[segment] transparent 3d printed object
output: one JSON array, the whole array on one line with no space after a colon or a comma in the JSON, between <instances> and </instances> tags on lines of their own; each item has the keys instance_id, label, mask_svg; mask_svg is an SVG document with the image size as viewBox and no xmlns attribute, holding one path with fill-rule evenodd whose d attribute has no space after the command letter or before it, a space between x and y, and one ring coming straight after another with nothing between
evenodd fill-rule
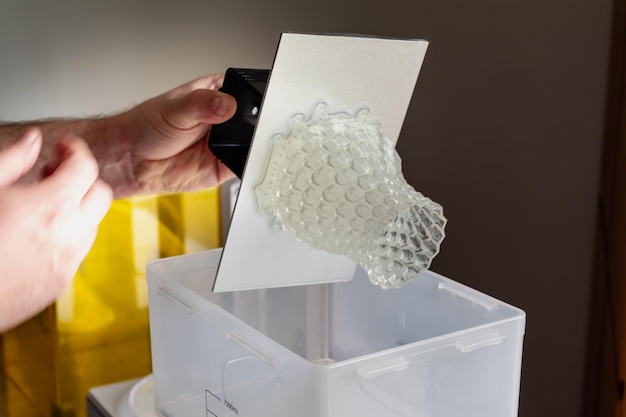
<instances>
[{"instance_id":1,"label":"transparent 3d printed object","mask_svg":"<svg viewBox=\"0 0 626 417\"><path fill-rule=\"evenodd\" d=\"M401 171L401 161L390 140L382 134L380 126L370 120L369 109L361 109L353 115L339 112L329 115L326 103L318 103L308 117L302 114L294 116L292 130L288 135L278 135L272 139L272 147L263 180L254 189L260 213L269 215L269 226L273 231L288 230L312 247L351 258L366 270L372 283L384 288L400 288L407 282L416 278L420 271L427 269L438 252L443 239L446 220L441 206L418 192L406 182Z\"/></svg>"}]
</instances>

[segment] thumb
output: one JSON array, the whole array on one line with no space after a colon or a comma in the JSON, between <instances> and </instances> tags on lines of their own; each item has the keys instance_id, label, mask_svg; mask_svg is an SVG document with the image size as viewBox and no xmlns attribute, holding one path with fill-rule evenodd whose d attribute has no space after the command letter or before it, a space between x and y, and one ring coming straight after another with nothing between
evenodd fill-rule
<instances>
[{"instance_id":1,"label":"thumb","mask_svg":"<svg viewBox=\"0 0 626 417\"><path fill-rule=\"evenodd\" d=\"M234 115L237 105L235 100L231 95L213 90L197 89L185 95L165 103L163 110L163 117L168 124L182 130L194 128L200 124L219 124L229 119Z\"/></svg>"},{"instance_id":2,"label":"thumb","mask_svg":"<svg viewBox=\"0 0 626 417\"><path fill-rule=\"evenodd\" d=\"M28 128L15 143L0 152L0 186L6 186L12 184L29 171L33 166L38 157L42 141L42 132L37 128Z\"/></svg>"}]
</instances>

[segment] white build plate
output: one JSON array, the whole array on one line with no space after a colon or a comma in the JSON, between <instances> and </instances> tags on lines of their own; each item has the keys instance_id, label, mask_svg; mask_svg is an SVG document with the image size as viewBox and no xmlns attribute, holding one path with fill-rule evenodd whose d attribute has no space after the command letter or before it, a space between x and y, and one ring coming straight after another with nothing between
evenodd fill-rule
<instances>
[{"instance_id":1,"label":"white build plate","mask_svg":"<svg viewBox=\"0 0 626 417\"><path fill-rule=\"evenodd\" d=\"M395 143L399 135L428 45L427 41L346 35L284 33L281 36L260 111L256 128L241 183L213 290L217 292L300 285L351 280L357 265L348 258L313 249L299 240L289 231L274 232L269 229L267 216L259 214L253 189L262 180L274 135L290 133L293 115L300 113L308 114L318 102L325 102L333 113L340 112L353 113L364 106L370 109L372 119L381 123L383 133Z\"/></svg>"}]
</instances>

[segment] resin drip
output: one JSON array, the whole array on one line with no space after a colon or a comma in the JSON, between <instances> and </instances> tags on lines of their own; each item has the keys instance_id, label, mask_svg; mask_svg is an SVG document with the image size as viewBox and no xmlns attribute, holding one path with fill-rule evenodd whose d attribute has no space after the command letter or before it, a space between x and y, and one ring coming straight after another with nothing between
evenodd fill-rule
<instances>
[{"instance_id":1,"label":"resin drip","mask_svg":"<svg viewBox=\"0 0 626 417\"><path fill-rule=\"evenodd\" d=\"M416 278L420 271L427 269L438 252L443 239L446 220L441 206L418 192L406 182L401 171L401 161L390 140L382 134L380 126L370 121L368 108L360 110L355 114L339 113L329 114L325 102L317 105L308 118L303 113L294 117L292 131L287 135L277 135L273 140L269 159L262 182L254 188L259 211L270 216L269 225L273 231L288 230L312 247L351 258L366 270L371 282L383 288L399 288L409 281Z\"/></svg>"}]
</instances>

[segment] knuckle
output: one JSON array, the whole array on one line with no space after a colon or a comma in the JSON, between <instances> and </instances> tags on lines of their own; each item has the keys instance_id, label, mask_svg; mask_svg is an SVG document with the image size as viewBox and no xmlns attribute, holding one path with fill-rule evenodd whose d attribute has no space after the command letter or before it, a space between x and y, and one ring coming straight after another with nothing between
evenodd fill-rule
<instances>
[{"instance_id":1,"label":"knuckle","mask_svg":"<svg viewBox=\"0 0 626 417\"><path fill-rule=\"evenodd\" d=\"M81 169L83 175L89 175L91 179L97 177L99 174L99 169L98 162L85 141L80 137L73 135L68 135L64 138L64 142L68 147L70 151L67 157L68 159L73 161L77 169Z\"/></svg>"}]
</instances>

